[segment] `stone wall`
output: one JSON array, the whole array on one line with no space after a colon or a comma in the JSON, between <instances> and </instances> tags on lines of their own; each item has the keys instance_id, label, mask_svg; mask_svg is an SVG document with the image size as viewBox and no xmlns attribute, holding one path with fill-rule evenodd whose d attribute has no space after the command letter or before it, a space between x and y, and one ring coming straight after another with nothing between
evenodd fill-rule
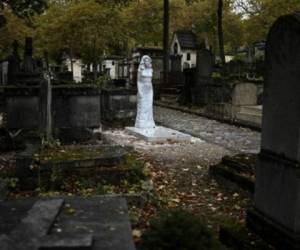
<instances>
[{"instance_id":1,"label":"stone wall","mask_svg":"<svg viewBox=\"0 0 300 250\"><path fill-rule=\"evenodd\" d=\"M115 126L119 127L120 126L126 126L133 125L135 121L137 100L136 95L137 91L133 89L103 89L101 97L102 98L101 103L101 121L106 125Z\"/></svg>"},{"instance_id":2,"label":"stone wall","mask_svg":"<svg viewBox=\"0 0 300 250\"><path fill-rule=\"evenodd\" d=\"M73 86L71 85L63 87L61 86L53 87L52 116L53 124L54 128L94 128L100 126L100 98L101 92L98 88L86 86ZM40 100L40 91L39 87L6 87L8 88L3 88L2 97L5 103L4 112L6 113L7 121L6 127L9 129L39 129L40 127L41 113Z\"/></svg>"}]
</instances>

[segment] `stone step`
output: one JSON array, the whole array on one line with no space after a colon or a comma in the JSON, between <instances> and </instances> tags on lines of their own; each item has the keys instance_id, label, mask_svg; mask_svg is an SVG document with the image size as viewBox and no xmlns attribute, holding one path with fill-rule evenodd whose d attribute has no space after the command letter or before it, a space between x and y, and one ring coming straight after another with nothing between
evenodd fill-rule
<instances>
[{"instance_id":1,"label":"stone step","mask_svg":"<svg viewBox=\"0 0 300 250\"><path fill-rule=\"evenodd\" d=\"M262 116L262 106L242 106L241 105L240 110L239 112L241 113L245 113L249 114L258 115Z\"/></svg>"},{"instance_id":2,"label":"stone step","mask_svg":"<svg viewBox=\"0 0 300 250\"><path fill-rule=\"evenodd\" d=\"M224 179L227 181L234 183L239 187L252 193L254 192L254 180L256 160L257 156L254 154L239 154L232 156L227 156L223 157L221 163L210 167L210 174L215 177Z\"/></svg>"},{"instance_id":3,"label":"stone step","mask_svg":"<svg viewBox=\"0 0 300 250\"><path fill-rule=\"evenodd\" d=\"M244 190L251 192L249 193L254 193L254 181L240 173L232 170L232 169L227 166L222 164L218 164L218 165L210 167L209 172L213 177L218 178L220 177L225 180L235 184L240 188Z\"/></svg>"},{"instance_id":4,"label":"stone step","mask_svg":"<svg viewBox=\"0 0 300 250\"><path fill-rule=\"evenodd\" d=\"M261 126L262 122L262 116L261 114L257 114L244 112L238 112L237 114L236 112L236 117L235 117L237 121L244 122L251 124L254 124L258 126Z\"/></svg>"}]
</instances>

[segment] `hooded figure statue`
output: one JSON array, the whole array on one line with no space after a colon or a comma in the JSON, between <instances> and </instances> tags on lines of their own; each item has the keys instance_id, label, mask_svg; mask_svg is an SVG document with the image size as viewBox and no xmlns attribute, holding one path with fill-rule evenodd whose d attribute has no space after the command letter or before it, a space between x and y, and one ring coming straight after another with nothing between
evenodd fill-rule
<instances>
[{"instance_id":1,"label":"hooded figure statue","mask_svg":"<svg viewBox=\"0 0 300 250\"><path fill-rule=\"evenodd\" d=\"M152 61L149 56L146 55L142 57L138 70L138 81L137 85L138 89L137 100L137 114L135 124L135 128L146 129L155 129L155 123L153 117L153 98L152 75L153 77Z\"/></svg>"}]
</instances>

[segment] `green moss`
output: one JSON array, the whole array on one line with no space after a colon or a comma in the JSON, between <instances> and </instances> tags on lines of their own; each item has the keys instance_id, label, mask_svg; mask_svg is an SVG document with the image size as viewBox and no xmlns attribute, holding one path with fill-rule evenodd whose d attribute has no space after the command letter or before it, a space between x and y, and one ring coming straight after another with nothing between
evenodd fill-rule
<instances>
[{"instance_id":1,"label":"green moss","mask_svg":"<svg viewBox=\"0 0 300 250\"><path fill-rule=\"evenodd\" d=\"M47 148L42 150L39 154L35 155L36 159L43 163L51 162L52 163L57 163L65 161L81 160L90 159L94 159L100 156L102 152L103 151L99 148L82 147L74 146L65 146L67 147L51 148Z\"/></svg>"},{"instance_id":2,"label":"green moss","mask_svg":"<svg viewBox=\"0 0 300 250\"><path fill-rule=\"evenodd\" d=\"M128 172L128 177L127 181L131 183L135 183L146 179L147 175L147 171L145 167L145 163L143 161L139 160L133 155L129 155L131 154L127 155L124 161L120 166L120 169L129 171Z\"/></svg>"}]
</instances>

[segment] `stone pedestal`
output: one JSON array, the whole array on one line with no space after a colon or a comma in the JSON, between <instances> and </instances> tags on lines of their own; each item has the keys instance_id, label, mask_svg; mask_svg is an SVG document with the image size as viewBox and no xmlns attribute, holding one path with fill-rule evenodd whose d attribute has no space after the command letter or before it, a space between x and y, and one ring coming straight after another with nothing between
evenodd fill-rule
<instances>
[{"instance_id":1,"label":"stone pedestal","mask_svg":"<svg viewBox=\"0 0 300 250\"><path fill-rule=\"evenodd\" d=\"M178 131L164 127L159 127L158 127L151 129L142 129L134 127L128 127L127 126L126 131L148 142L162 143L165 142L190 142L191 140L191 136L187 134L182 133Z\"/></svg>"}]
</instances>

